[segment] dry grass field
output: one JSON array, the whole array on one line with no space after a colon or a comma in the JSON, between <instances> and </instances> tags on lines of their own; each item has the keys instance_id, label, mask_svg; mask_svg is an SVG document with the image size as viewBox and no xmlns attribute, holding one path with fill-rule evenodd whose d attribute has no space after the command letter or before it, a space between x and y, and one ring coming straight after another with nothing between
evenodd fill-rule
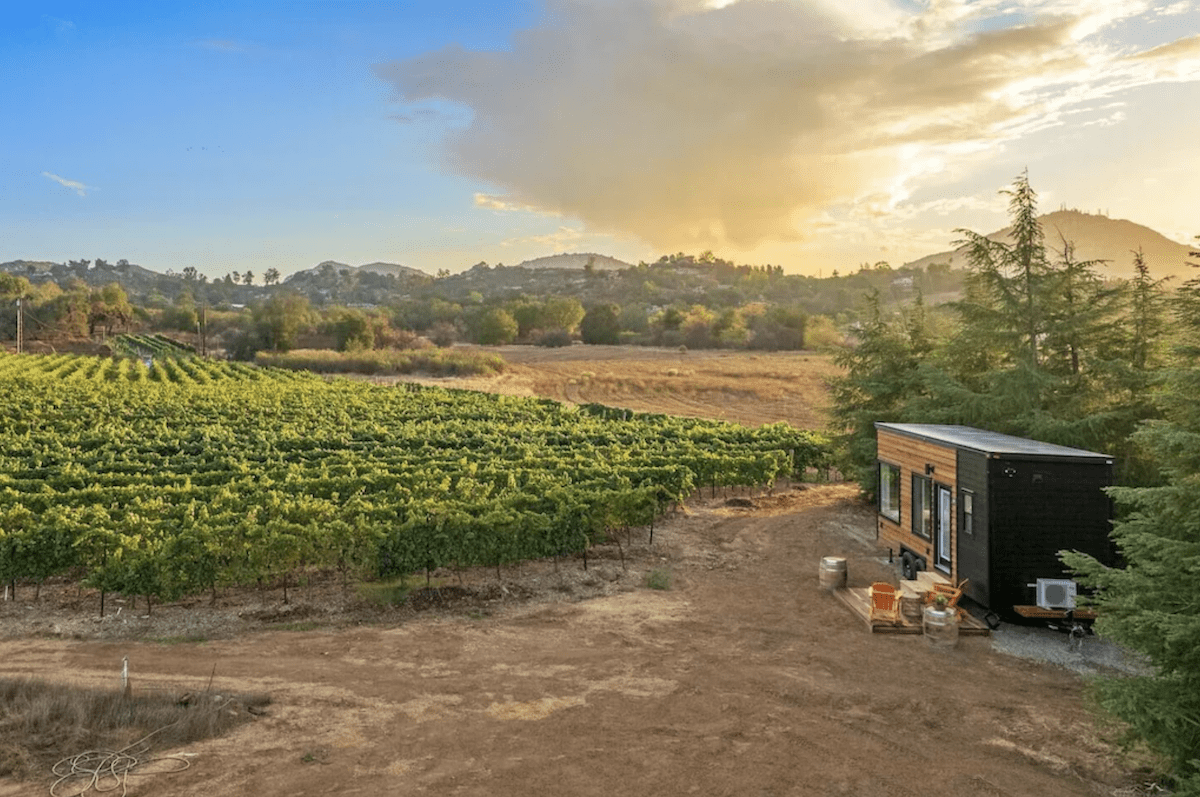
<instances>
[{"instance_id":1,"label":"dry grass field","mask_svg":"<svg viewBox=\"0 0 1200 797\"><path fill-rule=\"evenodd\" d=\"M661 348L578 345L560 348L521 346L487 347L486 351L500 354L510 365L505 373L497 377L458 379L403 378L408 380L517 395L542 396L574 403L596 403L636 410L699 417L719 418L749 425L784 421L800 428L816 429L824 427L828 405L827 380L839 372L831 355L808 352L745 352L718 350L681 350Z\"/></svg>"}]
</instances>

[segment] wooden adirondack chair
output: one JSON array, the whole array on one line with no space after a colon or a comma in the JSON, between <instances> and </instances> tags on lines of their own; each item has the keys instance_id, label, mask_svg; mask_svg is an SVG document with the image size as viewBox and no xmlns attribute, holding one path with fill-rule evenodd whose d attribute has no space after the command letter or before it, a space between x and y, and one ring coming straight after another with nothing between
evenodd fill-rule
<instances>
[{"instance_id":1,"label":"wooden adirondack chair","mask_svg":"<svg viewBox=\"0 0 1200 797\"><path fill-rule=\"evenodd\" d=\"M869 619L873 622L877 620L889 622L895 624L900 623L900 603L901 593L891 584L883 582L874 582L870 589L870 604Z\"/></svg>"},{"instance_id":2,"label":"wooden adirondack chair","mask_svg":"<svg viewBox=\"0 0 1200 797\"><path fill-rule=\"evenodd\" d=\"M947 608L953 609L959 618L963 618L964 610L957 605L963 593L963 587L967 582L966 578L956 586L944 583L935 583L932 590L926 593L924 603L928 605L934 603L937 599L939 595L944 595L947 599Z\"/></svg>"}]
</instances>

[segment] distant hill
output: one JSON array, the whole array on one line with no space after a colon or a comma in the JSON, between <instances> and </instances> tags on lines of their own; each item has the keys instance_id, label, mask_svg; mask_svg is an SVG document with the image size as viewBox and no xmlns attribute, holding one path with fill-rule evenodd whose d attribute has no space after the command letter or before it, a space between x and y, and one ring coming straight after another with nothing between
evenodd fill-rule
<instances>
[{"instance_id":1,"label":"distant hill","mask_svg":"<svg viewBox=\"0 0 1200 797\"><path fill-rule=\"evenodd\" d=\"M1126 220L1072 210L1062 210L1040 216L1047 248L1052 251L1061 250L1063 238L1073 244L1076 260L1109 260L1101 270L1102 274L1116 278L1130 278L1133 274L1133 250L1141 248L1152 277L1156 279L1168 276L1187 279L1198 274L1187 262L1197 263L1196 259L1187 256L1194 248L1171 240L1148 227ZM962 249L937 253L906 264L907 267L924 268L933 263L948 263L955 268L963 268L968 264ZM987 235L992 240L1010 240L1011 228L1005 228Z\"/></svg>"},{"instance_id":2,"label":"distant hill","mask_svg":"<svg viewBox=\"0 0 1200 797\"><path fill-rule=\"evenodd\" d=\"M608 256L591 253L562 253L528 260L518 264L518 267L532 269L584 270L590 260L595 270L618 270L632 268L630 264Z\"/></svg>"},{"instance_id":3,"label":"distant hill","mask_svg":"<svg viewBox=\"0 0 1200 797\"><path fill-rule=\"evenodd\" d=\"M2 263L0 263L0 271L19 275L30 276L38 274L49 274L53 268L59 264L49 261L37 261L15 260Z\"/></svg>"},{"instance_id":4,"label":"distant hill","mask_svg":"<svg viewBox=\"0 0 1200 797\"><path fill-rule=\"evenodd\" d=\"M26 277L35 283L49 279L64 284L73 279L79 279L92 286L103 285L112 282L120 282L129 291L136 293L144 292L160 286L161 280L175 281L176 277L166 277L159 273L122 260L114 264L106 261L87 261L90 266L82 263L67 264L44 261L13 260L0 264L0 271Z\"/></svg>"},{"instance_id":5,"label":"distant hill","mask_svg":"<svg viewBox=\"0 0 1200 797\"><path fill-rule=\"evenodd\" d=\"M284 279L285 284L296 278L302 278L302 275L310 275L318 273L328 266L332 266L335 271L339 273L344 270L354 273L364 272L383 275L391 275L399 277L410 276L428 277L427 273L415 268L398 264L375 262L358 266L352 266L336 261L329 260L321 262L312 268L295 272Z\"/></svg>"}]
</instances>

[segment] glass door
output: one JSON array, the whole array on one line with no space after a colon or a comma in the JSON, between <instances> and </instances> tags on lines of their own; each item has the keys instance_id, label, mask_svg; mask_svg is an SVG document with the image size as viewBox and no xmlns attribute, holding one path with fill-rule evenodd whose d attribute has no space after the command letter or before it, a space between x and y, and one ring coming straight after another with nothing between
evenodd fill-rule
<instances>
[{"instance_id":1,"label":"glass door","mask_svg":"<svg viewBox=\"0 0 1200 797\"><path fill-rule=\"evenodd\" d=\"M945 485L935 484L935 505L937 510L935 528L935 551L936 557L935 566L940 570L947 573L951 572L952 562L951 539L953 513L952 508L952 490Z\"/></svg>"}]
</instances>

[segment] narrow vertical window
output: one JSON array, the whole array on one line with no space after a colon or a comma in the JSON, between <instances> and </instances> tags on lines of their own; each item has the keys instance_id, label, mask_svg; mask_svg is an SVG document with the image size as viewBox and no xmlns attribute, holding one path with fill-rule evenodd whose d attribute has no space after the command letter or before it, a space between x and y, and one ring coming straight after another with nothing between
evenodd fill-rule
<instances>
[{"instance_id":1,"label":"narrow vertical window","mask_svg":"<svg viewBox=\"0 0 1200 797\"><path fill-rule=\"evenodd\" d=\"M912 478L912 532L917 535L928 539L932 537L934 517L933 496L933 481L929 478L914 474Z\"/></svg>"},{"instance_id":2,"label":"narrow vertical window","mask_svg":"<svg viewBox=\"0 0 1200 797\"><path fill-rule=\"evenodd\" d=\"M880 514L896 523L900 523L900 468L883 462L879 462L879 505L878 510Z\"/></svg>"},{"instance_id":3,"label":"narrow vertical window","mask_svg":"<svg viewBox=\"0 0 1200 797\"><path fill-rule=\"evenodd\" d=\"M960 503L962 515L962 520L960 526L961 532L968 535L973 535L974 531L973 514L973 495L970 491L962 490L960 497Z\"/></svg>"}]
</instances>

